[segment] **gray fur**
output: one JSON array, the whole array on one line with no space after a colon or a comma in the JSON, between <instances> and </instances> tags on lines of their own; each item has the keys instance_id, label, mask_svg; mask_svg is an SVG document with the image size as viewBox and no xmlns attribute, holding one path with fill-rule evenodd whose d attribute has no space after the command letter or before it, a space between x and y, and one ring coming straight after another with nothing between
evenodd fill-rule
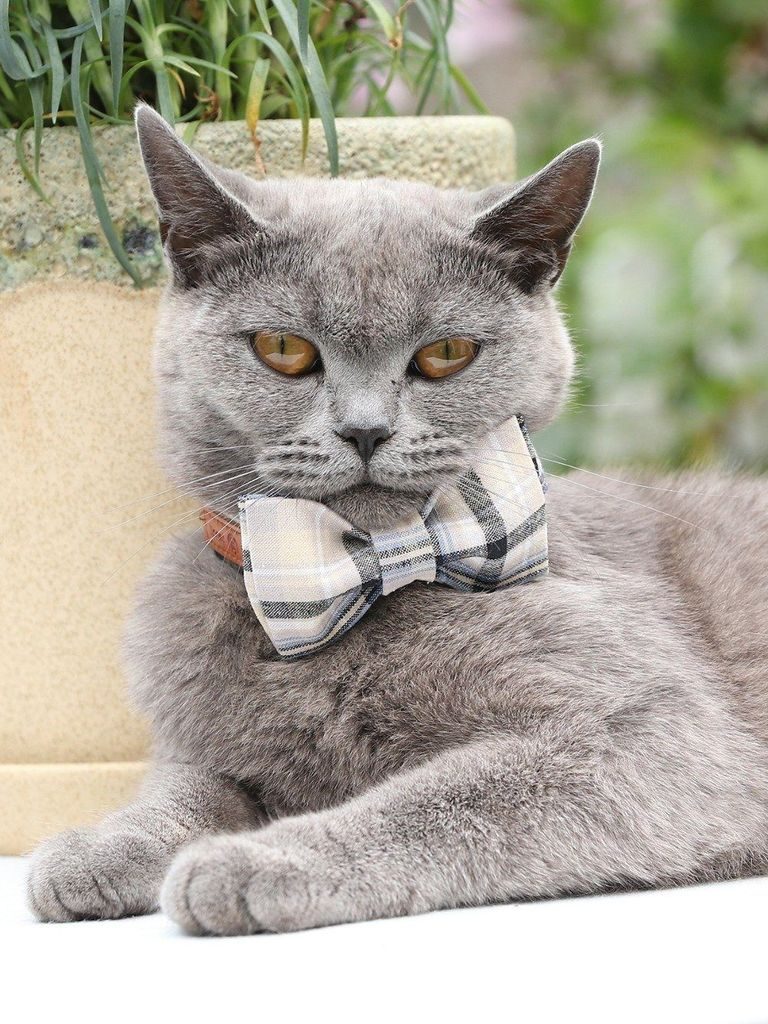
<instances>
[{"instance_id":1,"label":"gray fur","mask_svg":"<svg viewBox=\"0 0 768 1024\"><path fill-rule=\"evenodd\" d=\"M418 583L382 599L342 641L303 661L286 664L275 654L252 613L240 574L203 548L199 533L171 542L143 584L125 644L131 694L153 727L156 764L143 796L96 827L54 838L33 859L29 897L39 918L55 920L137 913L155 908L163 875L162 906L187 932L209 934L279 931L493 901L674 884L759 872L768 867L768 554L768 490L759 481L691 476L656 483L669 490L645 491L580 474L550 481L550 575L545 581L492 594L466 595ZM323 500L362 526L382 525L459 471L486 430L517 411L536 429L553 419L566 393L574 360L551 292L591 193L599 153L595 142L575 147L526 184L473 195L393 182L251 182L194 159L146 108L138 124L174 274L158 329L157 362L164 466L180 485L215 472L235 483L192 486L201 501L233 513L232 489L268 488ZM289 381L257 363L247 344L249 331L287 329L317 342L325 372ZM406 374L413 351L433 339L466 332L484 344L476 361L454 378L429 383ZM366 467L336 432L342 425L382 423L394 431Z\"/></svg>"}]
</instances>

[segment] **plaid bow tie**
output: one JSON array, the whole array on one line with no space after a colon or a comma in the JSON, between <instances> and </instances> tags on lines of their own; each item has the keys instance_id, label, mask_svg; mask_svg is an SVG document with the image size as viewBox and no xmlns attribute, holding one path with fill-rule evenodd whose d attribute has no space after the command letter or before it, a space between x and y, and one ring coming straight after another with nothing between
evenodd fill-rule
<instances>
[{"instance_id":1,"label":"plaid bow tie","mask_svg":"<svg viewBox=\"0 0 768 1024\"><path fill-rule=\"evenodd\" d=\"M379 597L415 581L438 582L465 592L489 591L539 578L548 572L546 518L543 474L522 418L512 418L496 429L477 451L474 465L453 484L434 493L421 512L414 512L386 530L365 533L322 504L310 500L249 495L239 501L244 577L248 595L258 618L280 655L290 660L308 655L339 638L366 613Z\"/></svg>"}]
</instances>

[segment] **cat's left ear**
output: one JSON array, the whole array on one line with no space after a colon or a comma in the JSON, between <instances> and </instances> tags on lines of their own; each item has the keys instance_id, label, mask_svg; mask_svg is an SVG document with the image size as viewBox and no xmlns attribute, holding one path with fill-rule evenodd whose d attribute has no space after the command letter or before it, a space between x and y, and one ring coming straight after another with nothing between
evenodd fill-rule
<instances>
[{"instance_id":1,"label":"cat's left ear","mask_svg":"<svg viewBox=\"0 0 768 1024\"><path fill-rule=\"evenodd\" d=\"M472 229L472 238L490 244L508 254L511 275L522 290L529 293L540 284L553 285L561 275L570 251L574 234L586 212L592 196L600 162L601 144L595 139L588 139L569 148L536 174L508 190L492 187L479 195L480 212Z\"/></svg>"},{"instance_id":2,"label":"cat's left ear","mask_svg":"<svg viewBox=\"0 0 768 1024\"><path fill-rule=\"evenodd\" d=\"M134 114L142 156L158 210L161 237L175 282L179 287L193 288L206 281L215 269L230 255L235 255L246 246L254 247L265 234L265 226L257 221L236 189L243 187L235 173L222 170L205 161L184 144L160 115L145 104L139 104Z\"/></svg>"}]
</instances>

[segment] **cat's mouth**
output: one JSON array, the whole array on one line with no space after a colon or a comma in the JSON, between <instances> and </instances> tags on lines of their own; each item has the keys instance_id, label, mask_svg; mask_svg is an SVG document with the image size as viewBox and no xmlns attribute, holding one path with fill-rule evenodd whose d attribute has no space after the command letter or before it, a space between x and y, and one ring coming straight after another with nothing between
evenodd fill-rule
<instances>
[{"instance_id":1,"label":"cat's mouth","mask_svg":"<svg viewBox=\"0 0 768 1024\"><path fill-rule=\"evenodd\" d=\"M325 497L323 503L362 530L382 529L388 527L408 513L421 509L428 498L429 492L397 490L368 482Z\"/></svg>"}]
</instances>

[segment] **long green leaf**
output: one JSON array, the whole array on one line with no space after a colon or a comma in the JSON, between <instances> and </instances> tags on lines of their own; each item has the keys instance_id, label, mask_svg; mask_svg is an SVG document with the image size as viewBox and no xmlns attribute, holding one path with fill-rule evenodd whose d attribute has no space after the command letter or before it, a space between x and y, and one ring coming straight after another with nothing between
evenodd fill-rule
<instances>
[{"instance_id":1,"label":"long green leaf","mask_svg":"<svg viewBox=\"0 0 768 1024\"><path fill-rule=\"evenodd\" d=\"M39 170L43 123L43 95L44 83L42 79L38 78L27 83L27 87L29 91L32 103L34 124L34 161L35 175L39 175Z\"/></svg>"},{"instance_id":2,"label":"long green leaf","mask_svg":"<svg viewBox=\"0 0 768 1024\"><path fill-rule=\"evenodd\" d=\"M154 62L149 59L145 59L131 65L130 68L124 73L123 80L123 85L126 86L131 82L136 73L146 67L153 68Z\"/></svg>"},{"instance_id":3,"label":"long green leaf","mask_svg":"<svg viewBox=\"0 0 768 1024\"><path fill-rule=\"evenodd\" d=\"M22 173L37 194L46 201L49 201L42 188L37 175L29 166L24 147L24 137L26 132L33 123L35 117L31 116L20 125L15 134L15 144L17 160Z\"/></svg>"},{"instance_id":4,"label":"long green leaf","mask_svg":"<svg viewBox=\"0 0 768 1024\"><path fill-rule=\"evenodd\" d=\"M93 67L89 81L92 82L106 108L110 108L112 100L112 83L101 41L100 35L95 26L93 13L90 0L66 0L66 4L74 21L78 24L86 26L88 30L84 34L84 49L86 57Z\"/></svg>"},{"instance_id":5,"label":"long green leaf","mask_svg":"<svg viewBox=\"0 0 768 1024\"><path fill-rule=\"evenodd\" d=\"M199 127L201 121L192 121L186 125L182 134L183 141L189 145L191 145Z\"/></svg>"},{"instance_id":6,"label":"long green leaf","mask_svg":"<svg viewBox=\"0 0 768 1024\"><path fill-rule=\"evenodd\" d=\"M164 58L167 63L175 63L175 65L186 72L197 76L199 74L194 70L197 66L209 69L229 78L236 79L236 75L223 65L197 57L186 55L183 59L174 54L169 54Z\"/></svg>"},{"instance_id":7,"label":"long green leaf","mask_svg":"<svg viewBox=\"0 0 768 1024\"><path fill-rule=\"evenodd\" d=\"M164 54L162 58L164 64L174 67L194 77L200 77L200 73L193 68L187 61L173 54Z\"/></svg>"},{"instance_id":8,"label":"long green leaf","mask_svg":"<svg viewBox=\"0 0 768 1024\"><path fill-rule=\"evenodd\" d=\"M31 75L31 67L22 50L12 37L11 33L9 15L9 0L0 0L0 64L7 76L17 81L25 80Z\"/></svg>"},{"instance_id":9,"label":"long green leaf","mask_svg":"<svg viewBox=\"0 0 768 1024\"><path fill-rule=\"evenodd\" d=\"M89 0L89 4L94 25L99 41L102 41L103 35L102 14L99 0Z\"/></svg>"},{"instance_id":10,"label":"long green leaf","mask_svg":"<svg viewBox=\"0 0 768 1024\"><path fill-rule=\"evenodd\" d=\"M307 58L303 63L310 91L314 99L323 127L327 145L330 169L333 176L339 175L338 139L336 129L335 116L325 75L312 39L307 39ZM291 0L273 0L273 5L277 10L294 47L300 53L300 43L296 9Z\"/></svg>"},{"instance_id":11,"label":"long green leaf","mask_svg":"<svg viewBox=\"0 0 768 1024\"><path fill-rule=\"evenodd\" d=\"M274 36L259 32L252 32L240 37L231 43L223 57L225 61L229 59L233 51L246 39L251 39L260 43L269 49L285 72L290 91L302 124L302 161L306 156L309 139L310 104L305 87L298 69L286 50ZM260 110L262 102L260 98Z\"/></svg>"},{"instance_id":12,"label":"long green leaf","mask_svg":"<svg viewBox=\"0 0 768 1024\"><path fill-rule=\"evenodd\" d=\"M46 43L51 71L51 118L55 125L60 104L65 78L64 68L58 43L50 25L46 21L41 25Z\"/></svg>"},{"instance_id":13,"label":"long green leaf","mask_svg":"<svg viewBox=\"0 0 768 1024\"><path fill-rule=\"evenodd\" d=\"M388 98L388 93L396 77L401 70L401 51L399 48L391 62L383 84L380 87L370 75L368 81L372 100L366 113L373 114L383 109L386 115L394 116L394 109ZM372 102L375 98L376 103Z\"/></svg>"},{"instance_id":14,"label":"long green leaf","mask_svg":"<svg viewBox=\"0 0 768 1024\"><path fill-rule=\"evenodd\" d=\"M366 79L366 83L371 94L372 98L376 100L376 104L374 108L376 111L383 110L386 116L392 116L394 113L394 109L386 94L386 88L380 87L372 77L368 76Z\"/></svg>"},{"instance_id":15,"label":"long green leaf","mask_svg":"<svg viewBox=\"0 0 768 1024\"><path fill-rule=\"evenodd\" d=\"M227 41L229 26L229 12L227 0L208 0L206 5L207 15L207 27L211 39L213 60L221 65L223 56L227 49ZM214 78L214 90L218 98L221 115L224 120L232 119L232 94L231 81L217 72Z\"/></svg>"},{"instance_id":16,"label":"long green leaf","mask_svg":"<svg viewBox=\"0 0 768 1024\"><path fill-rule=\"evenodd\" d=\"M113 111L117 113L119 105L119 101L124 62L124 46L125 24L127 0L109 0L109 15L108 26L110 62L112 85Z\"/></svg>"},{"instance_id":17,"label":"long green leaf","mask_svg":"<svg viewBox=\"0 0 768 1024\"><path fill-rule=\"evenodd\" d=\"M264 98L261 107L262 118L266 118L271 116L284 107L289 106L291 102L290 97L270 92L270 95Z\"/></svg>"},{"instance_id":18,"label":"long green leaf","mask_svg":"<svg viewBox=\"0 0 768 1024\"><path fill-rule=\"evenodd\" d=\"M255 6L261 22L266 33L271 35L273 34L270 22L266 0L255 0Z\"/></svg>"},{"instance_id":19,"label":"long green leaf","mask_svg":"<svg viewBox=\"0 0 768 1024\"><path fill-rule=\"evenodd\" d=\"M91 30L92 26L88 22L84 24L76 24L63 29L55 28L53 30L54 34L58 40L67 39L73 39L80 35L84 34Z\"/></svg>"},{"instance_id":20,"label":"long green leaf","mask_svg":"<svg viewBox=\"0 0 768 1024\"><path fill-rule=\"evenodd\" d=\"M309 140L309 134L310 106L305 87L297 68L285 49L274 37L260 34L261 42L272 51L284 70L288 79L293 99L297 107L298 115L301 121L302 139L301 146L302 162L306 157Z\"/></svg>"},{"instance_id":21,"label":"long green leaf","mask_svg":"<svg viewBox=\"0 0 768 1024\"><path fill-rule=\"evenodd\" d=\"M472 85L464 73L457 67L451 64L451 74L474 109L480 114L488 115L489 111L487 106L477 91Z\"/></svg>"},{"instance_id":22,"label":"long green leaf","mask_svg":"<svg viewBox=\"0 0 768 1024\"><path fill-rule=\"evenodd\" d=\"M84 36L77 36L73 49L71 68L71 88L74 113L80 137L82 155L91 194L100 224L111 250L118 262L129 275L137 286L141 287L143 282L136 269L132 264L120 241L109 211L101 185L98 160L95 153L88 120L85 115L80 82L83 42Z\"/></svg>"},{"instance_id":23,"label":"long green leaf","mask_svg":"<svg viewBox=\"0 0 768 1024\"><path fill-rule=\"evenodd\" d=\"M265 59L257 59L254 63L247 91L245 114L245 119L251 135L255 140L261 109L261 105L270 68L270 61Z\"/></svg>"},{"instance_id":24,"label":"long green leaf","mask_svg":"<svg viewBox=\"0 0 768 1024\"><path fill-rule=\"evenodd\" d=\"M253 79L253 72L254 64L259 55L258 44L247 36L252 31L252 0L229 0L233 8L236 37L241 38L241 45L237 47L237 59L233 58L232 62L238 68L234 87L233 116L238 119L245 116L245 111L248 101L248 95Z\"/></svg>"},{"instance_id":25,"label":"long green leaf","mask_svg":"<svg viewBox=\"0 0 768 1024\"><path fill-rule=\"evenodd\" d=\"M0 91L5 97L8 102L9 108L13 105L17 97L17 95L11 87L1 67L0 68Z\"/></svg>"},{"instance_id":26,"label":"long green leaf","mask_svg":"<svg viewBox=\"0 0 768 1024\"><path fill-rule=\"evenodd\" d=\"M421 113L424 109L433 87L436 76L439 70L442 85L441 94L441 104L444 105L448 99L451 78L446 35L447 29L440 16L440 7L436 0L415 0L416 5L422 13L431 30L432 37L433 65L427 78L427 85L423 91L417 109L417 113ZM453 9L452 4L448 3L447 24L452 20Z\"/></svg>"},{"instance_id":27,"label":"long green leaf","mask_svg":"<svg viewBox=\"0 0 768 1024\"><path fill-rule=\"evenodd\" d=\"M366 6L369 7L380 24L388 40L395 40L397 37L397 29L395 19L379 0L366 0Z\"/></svg>"},{"instance_id":28,"label":"long green leaf","mask_svg":"<svg viewBox=\"0 0 768 1024\"><path fill-rule=\"evenodd\" d=\"M195 106L177 119L176 123L188 126L189 121L197 123L203 115L205 111L205 104L199 101Z\"/></svg>"},{"instance_id":29,"label":"long green leaf","mask_svg":"<svg viewBox=\"0 0 768 1024\"><path fill-rule=\"evenodd\" d=\"M126 21L140 37L146 56L150 62L155 78L157 93L157 102L161 115L172 126L175 122L175 112L168 73L163 60L164 54L149 6L144 0L140 3L134 0L140 15L141 23L127 16Z\"/></svg>"},{"instance_id":30,"label":"long green leaf","mask_svg":"<svg viewBox=\"0 0 768 1024\"><path fill-rule=\"evenodd\" d=\"M297 27L299 43L299 51L302 62L307 63L308 56L309 26L310 0L298 0L297 5Z\"/></svg>"},{"instance_id":31,"label":"long green leaf","mask_svg":"<svg viewBox=\"0 0 768 1024\"><path fill-rule=\"evenodd\" d=\"M45 80L45 73L50 69L50 65L44 63L32 39L25 35L21 39L30 68L30 73L27 77L26 84L32 106L34 130L34 174L38 176L43 125L43 107Z\"/></svg>"},{"instance_id":32,"label":"long green leaf","mask_svg":"<svg viewBox=\"0 0 768 1024\"><path fill-rule=\"evenodd\" d=\"M437 72L438 63L435 56L431 55L425 62L422 70L424 74L423 78L421 71L419 76L424 82L420 94L416 110L417 116L423 113L431 93L432 88Z\"/></svg>"}]
</instances>

